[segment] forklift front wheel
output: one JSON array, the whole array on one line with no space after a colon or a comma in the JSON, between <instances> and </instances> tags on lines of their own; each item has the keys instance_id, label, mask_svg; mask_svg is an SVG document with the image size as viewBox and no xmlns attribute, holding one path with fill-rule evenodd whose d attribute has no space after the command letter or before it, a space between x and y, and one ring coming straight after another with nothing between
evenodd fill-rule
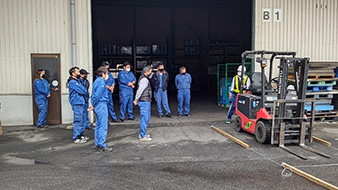
<instances>
[{"instance_id":1,"label":"forklift front wheel","mask_svg":"<svg viewBox=\"0 0 338 190\"><path fill-rule=\"evenodd\" d=\"M240 117L237 117L235 120L234 130L238 132L242 132L242 130L243 132L242 125Z\"/></svg>"},{"instance_id":2,"label":"forklift front wheel","mask_svg":"<svg viewBox=\"0 0 338 190\"><path fill-rule=\"evenodd\" d=\"M271 140L271 127L269 122L259 121L256 125L255 136L257 141L263 144L269 143Z\"/></svg>"}]
</instances>

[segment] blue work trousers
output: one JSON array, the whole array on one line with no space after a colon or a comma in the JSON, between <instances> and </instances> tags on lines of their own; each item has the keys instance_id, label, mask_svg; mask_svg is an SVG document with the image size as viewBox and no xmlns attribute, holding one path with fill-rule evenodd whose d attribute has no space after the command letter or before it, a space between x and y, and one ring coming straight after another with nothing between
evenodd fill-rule
<instances>
[{"instance_id":1,"label":"blue work trousers","mask_svg":"<svg viewBox=\"0 0 338 190\"><path fill-rule=\"evenodd\" d=\"M84 121L85 125L85 128L90 128L89 114L87 110L88 110L89 106L89 104L87 101L85 104L85 123Z\"/></svg>"},{"instance_id":2,"label":"blue work trousers","mask_svg":"<svg viewBox=\"0 0 338 190\"><path fill-rule=\"evenodd\" d=\"M187 89L183 90L178 90L178 96L177 94L178 104L178 113L179 115L183 115L183 104L184 106L184 115L188 115L190 112L190 100L191 98L190 89Z\"/></svg>"},{"instance_id":3,"label":"blue work trousers","mask_svg":"<svg viewBox=\"0 0 338 190\"><path fill-rule=\"evenodd\" d=\"M87 109L85 105L86 104L77 104L73 106L74 115L74 119L73 136L73 140L75 140L81 137L83 134L85 130L86 113L88 115Z\"/></svg>"},{"instance_id":4,"label":"blue work trousers","mask_svg":"<svg viewBox=\"0 0 338 190\"><path fill-rule=\"evenodd\" d=\"M144 138L146 136L147 132L147 128L150 120L151 114L151 102L138 102L138 106L140 107L140 133L139 133L142 138Z\"/></svg>"},{"instance_id":5,"label":"blue work trousers","mask_svg":"<svg viewBox=\"0 0 338 190\"><path fill-rule=\"evenodd\" d=\"M46 98L35 98L35 101L37 106L39 110L37 125L37 127L41 127L39 126L46 124L46 120L48 107L48 99Z\"/></svg>"},{"instance_id":6,"label":"blue work trousers","mask_svg":"<svg viewBox=\"0 0 338 190\"><path fill-rule=\"evenodd\" d=\"M162 106L162 104L166 113L166 115L167 115L171 114L170 107L169 109L168 101L167 90L163 91L164 90L160 89L158 91L154 93L154 95L157 105L158 115L162 116L163 115Z\"/></svg>"},{"instance_id":7,"label":"blue work trousers","mask_svg":"<svg viewBox=\"0 0 338 190\"><path fill-rule=\"evenodd\" d=\"M127 109L128 114L128 118L133 118L133 91L120 91L120 119L124 120L125 118L125 113Z\"/></svg>"},{"instance_id":8,"label":"blue work trousers","mask_svg":"<svg viewBox=\"0 0 338 190\"><path fill-rule=\"evenodd\" d=\"M235 93L229 92L232 93L232 96L230 100L231 104L228 112L228 119L231 120L233 114L234 114L236 106L237 97L237 93Z\"/></svg>"},{"instance_id":9,"label":"blue work trousers","mask_svg":"<svg viewBox=\"0 0 338 190\"><path fill-rule=\"evenodd\" d=\"M100 102L95 106L94 110L96 118L95 137L95 145L101 147L106 147L106 141L108 129L108 102Z\"/></svg>"},{"instance_id":10,"label":"blue work trousers","mask_svg":"<svg viewBox=\"0 0 338 190\"><path fill-rule=\"evenodd\" d=\"M116 114L114 110L113 97L112 93L109 92L108 95L109 100L108 105L108 110L109 114L113 120L117 120Z\"/></svg>"}]
</instances>

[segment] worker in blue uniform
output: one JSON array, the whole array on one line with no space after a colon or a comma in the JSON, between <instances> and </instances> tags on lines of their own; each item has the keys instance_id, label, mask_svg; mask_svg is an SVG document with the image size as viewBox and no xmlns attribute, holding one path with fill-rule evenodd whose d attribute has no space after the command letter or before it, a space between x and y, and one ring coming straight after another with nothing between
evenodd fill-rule
<instances>
[{"instance_id":1,"label":"worker in blue uniform","mask_svg":"<svg viewBox=\"0 0 338 190\"><path fill-rule=\"evenodd\" d=\"M119 88L120 92L119 91L120 103L120 120L122 123L125 119L125 113L127 109L128 115L128 120L135 120L134 116L133 115L133 90L135 87L136 79L133 73L129 71L132 69L131 68L131 64L128 62L124 62L123 67L124 70L120 71L118 75Z\"/></svg>"},{"instance_id":2,"label":"worker in blue uniform","mask_svg":"<svg viewBox=\"0 0 338 190\"><path fill-rule=\"evenodd\" d=\"M183 104L184 106L184 115L187 117L191 116L190 115L190 102L191 96L190 91L192 80L191 75L188 73L186 73L186 67L182 66L181 68L180 66L180 74L176 75L175 79L175 83L177 90L178 88L178 93L177 97L178 101L178 116L181 117L182 117L183 113Z\"/></svg>"},{"instance_id":3,"label":"worker in blue uniform","mask_svg":"<svg viewBox=\"0 0 338 190\"><path fill-rule=\"evenodd\" d=\"M245 74L246 70L246 69L245 65L243 69L244 73L244 78L242 82L241 83L242 70L242 66L240 65L237 70L237 75L234 76L232 80L232 85L231 83L229 98L229 102L231 102L230 109L228 110L228 114L226 123L229 124L230 124L232 116L235 112L236 105L237 99L237 94L240 93L240 85L242 84L243 89L243 93L247 93L245 92L250 89L251 83L250 77L249 77Z\"/></svg>"},{"instance_id":4,"label":"worker in blue uniform","mask_svg":"<svg viewBox=\"0 0 338 190\"><path fill-rule=\"evenodd\" d=\"M103 152L108 151L112 151L113 149L107 146L106 141L107 134L108 130L108 100L109 102L108 94L109 92L106 86L106 82L105 82L108 78L108 71L105 67L101 66L97 71L98 75L98 77L93 84L92 94L91 97L91 101L92 105L89 108L89 110L94 110L96 120L95 137L95 141L96 149Z\"/></svg>"},{"instance_id":5,"label":"worker in blue uniform","mask_svg":"<svg viewBox=\"0 0 338 190\"><path fill-rule=\"evenodd\" d=\"M46 125L46 121L48 106L48 99L51 95L51 93L49 85L47 80L43 78L46 76L45 75L45 71L41 69L39 69L36 73L36 78L34 81L34 87L35 101L37 106L39 110L37 125L37 128L42 128L49 127Z\"/></svg>"},{"instance_id":6,"label":"worker in blue uniform","mask_svg":"<svg viewBox=\"0 0 338 190\"><path fill-rule=\"evenodd\" d=\"M136 93L135 100L133 101L134 105L139 105L140 109L140 128L139 137L140 141L150 141L152 140L150 136L150 135L147 134L147 128L150 120L151 112L152 91L151 84L149 79L151 78L152 70L150 66L147 66L143 68L143 73L140 77L138 83L138 89Z\"/></svg>"},{"instance_id":7,"label":"worker in blue uniform","mask_svg":"<svg viewBox=\"0 0 338 190\"><path fill-rule=\"evenodd\" d=\"M74 143L79 144L85 143L88 141L89 137L84 136L85 126L85 116L87 112L88 107L87 109L85 102L85 97L88 96L88 92L86 88L79 82L80 75L79 68L77 67L72 67L69 71L70 76L68 80L69 96L69 101L71 105L74 112L74 122L73 135L73 139Z\"/></svg>"},{"instance_id":8,"label":"worker in blue uniform","mask_svg":"<svg viewBox=\"0 0 338 190\"><path fill-rule=\"evenodd\" d=\"M103 61L101 66L104 66L108 71L108 76L107 80L105 80L106 85L108 90L108 96L109 100L108 105L108 111L110 116L112 120L112 122L119 122L119 120L117 118L116 114L114 110L113 98L113 94L115 86L115 80L111 73L109 72L110 64L109 62L105 61Z\"/></svg>"},{"instance_id":9,"label":"worker in blue uniform","mask_svg":"<svg viewBox=\"0 0 338 190\"><path fill-rule=\"evenodd\" d=\"M88 108L89 106L89 90L90 84L87 78L89 73L84 69L81 69L80 71L80 75L79 82L86 88L88 93L86 94L85 99L85 107ZM86 108L85 117L85 129L91 129L90 121L89 120L89 115L87 110Z\"/></svg>"},{"instance_id":10,"label":"worker in blue uniform","mask_svg":"<svg viewBox=\"0 0 338 190\"><path fill-rule=\"evenodd\" d=\"M164 65L162 61L158 61L157 64L157 72L153 74L152 79L151 77L151 82L154 89L154 95L157 105L158 115L159 119L163 117L162 104L163 106L166 114L166 118L167 117L171 118L172 117L168 102L167 90L168 86L169 78L169 73L164 70Z\"/></svg>"}]
</instances>

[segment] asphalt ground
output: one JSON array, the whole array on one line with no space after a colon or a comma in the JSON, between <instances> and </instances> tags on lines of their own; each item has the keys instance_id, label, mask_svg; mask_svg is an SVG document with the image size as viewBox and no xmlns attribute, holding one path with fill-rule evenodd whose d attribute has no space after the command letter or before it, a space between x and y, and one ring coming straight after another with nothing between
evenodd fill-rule
<instances>
[{"instance_id":1,"label":"asphalt ground","mask_svg":"<svg viewBox=\"0 0 338 190\"><path fill-rule=\"evenodd\" d=\"M295 145L288 146L293 150L297 151L308 157L308 160L303 160L288 153L276 146L259 144L252 135L247 133L238 133L233 130L233 124L227 125L225 121L226 110L215 105L206 103L192 104L191 117L157 118L153 108L153 116L147 132L153 137L153 142L139 142L138 137L138 121L127 121L123 123L110 125L107 140L108 145L114 148L114 152L96 152L94 145L94 130L89 130L84 133L91 138L86 144L74 144L71 139L73 132L64 125L52 126L46 129L37 129L33 126L16 126L4 127L5 134L0 137L0 189L128 189L288 189L323 189L323 188L293 173L291 176L282 175L283 168L280 163L285 162L321 179L338 186L338 123L317 123L313 134L331 142L333 146L329 147L315 142L307 145L333 156L329 158L325 158L302 149ZM245 149L211 129L211 124L229 133L250 145L250 149ZM139 116L135 107L135 116Z\"/></svg>"}]
</instances>

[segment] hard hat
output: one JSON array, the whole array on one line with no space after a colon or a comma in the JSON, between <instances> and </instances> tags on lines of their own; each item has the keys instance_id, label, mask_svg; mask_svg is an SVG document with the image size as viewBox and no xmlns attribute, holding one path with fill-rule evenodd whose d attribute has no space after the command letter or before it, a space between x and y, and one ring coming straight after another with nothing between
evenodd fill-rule
<instances>
[{"instance_id":1,"label":"hard hat","mask_svg":"<svg viewBox=\"0 0 338 190\"><path fill-rule=\"evenodd\" d=\"M237 70L238 71L240 71L241 73L242 69L242 65L240 65ZM246 67L244 65L244 72L246 72Z\"/></svg>"}]
</instances>

